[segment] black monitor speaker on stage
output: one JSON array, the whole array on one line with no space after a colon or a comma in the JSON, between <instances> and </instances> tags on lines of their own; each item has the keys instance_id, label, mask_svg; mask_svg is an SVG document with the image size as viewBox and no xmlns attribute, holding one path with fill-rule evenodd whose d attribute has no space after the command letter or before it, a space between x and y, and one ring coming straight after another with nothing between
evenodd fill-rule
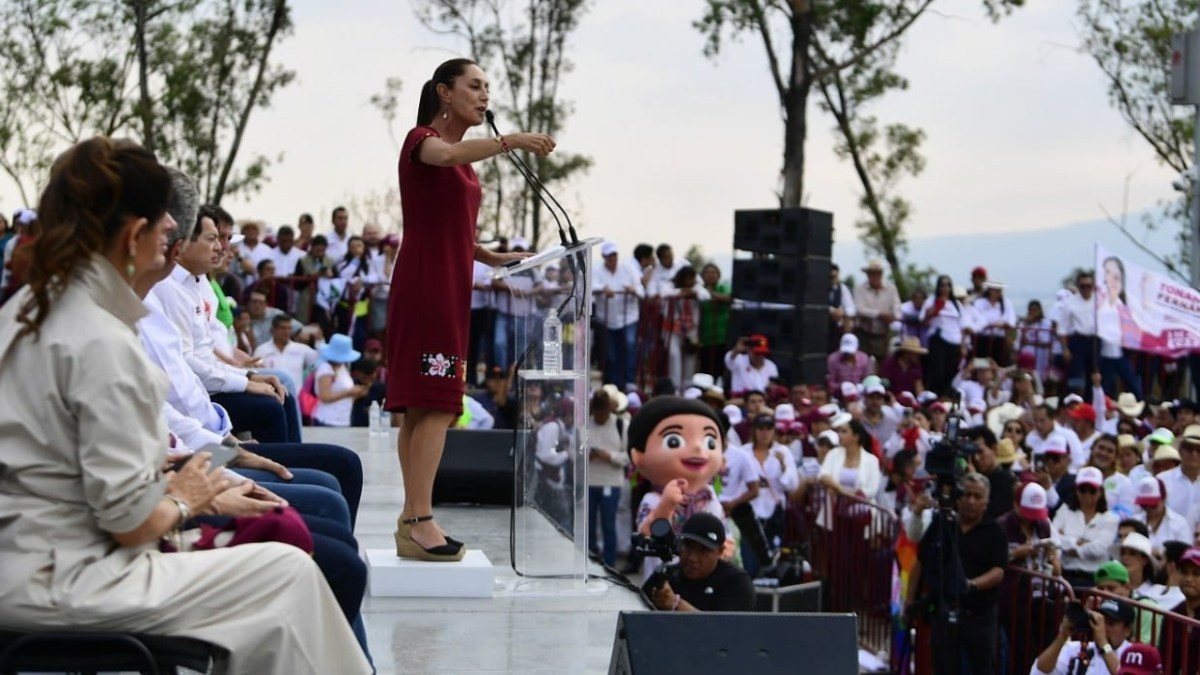
<instances>
[{"instance_id":1,"label":"black monitor speaker on stage","mask_svg":"<svg viewBox=\"0 0 1200 675\"><path fill-rule=\"evenodd\" d=\"M815 257L829 259L832 252L833 218L831 213L805 208L784 208L779 209L739 210L734 213L734 248L743 251L793 256L804 258Z\"/></svg>"},{"instance_id":2,"label":"black monitor speaker on stage","mask_svg":"<svg viewBox=\"0 0 1200 675\"><path fill-rule=\"evenodd\" d=\"M486 430L450 429L447 433L443 455L436 474L433 489L433 503L461 503L499 505L511 505L513 496L514 468L514 432L510 430ZM516 438L523 443L527 433L519 432Z\"/></svg>"},{"instance_id":3,"label":"black monitor speaker on stage","mask_svg":"<svg viewBox=\"0 0 1200 675\"><path fill-rule=\"evenodd\" d=\"M858 673L858 647L856 617L852 614L817 614L713 612L697 613L620 612L608 675L660 675L664 673L686 673L690 675L726 675L743 672L764 675L804 673Z\"/></svg>"}]
</instances>

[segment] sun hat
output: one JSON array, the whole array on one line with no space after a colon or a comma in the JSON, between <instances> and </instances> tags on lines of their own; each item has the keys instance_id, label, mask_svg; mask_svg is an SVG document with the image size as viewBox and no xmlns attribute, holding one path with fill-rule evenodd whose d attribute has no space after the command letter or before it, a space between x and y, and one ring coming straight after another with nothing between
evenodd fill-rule
<instances>
[{"instance_id":1,"label":"sun hat","mask_svg":"<svg viewBox=\"0 0 1200 675\"><path fill-rule=\"evenodd\" d=\"M614 242L610 241L606 241L600 245L600 252L603 257L618 253L619 249L618 245Z\"/></svg>"},{"instance_id":2,"label":"sun hat","mask_svg":"<svg viewBox=\"0 0 1200 675\"><path fill-rule=\"evenodd\" d=\"M1116 406L1119 412L1128 417L1139 417L1143 412L1146 404L1138 399L1132 392L1123 392L1117 397Z\"/></svg>"},{"instance_id":3,"label":"sun hat","mask_svg":"<svg viewBox=\"0 0 1200 675\"><path fill-rule=\"evenodd\" d=\"M736 425L741 423L744 418L741 408L735 405L730 404L725 406L723 410L731 425Z\"/></svg>"},{"instance_id":4,"label":"sun hat","mask_svg":"<svg viewBox=\"0 0 1200 675\"><path fill-rule=\"evenodd\" d=\"M996 452L996 461L1002 464L1010 464L1016 461L1017 457L1014 444L1010 438L1002 438L997 441Z\"/></svg>"},{"instance_id":5,"label":"sun hat","mask_svg":"<svg viewBox=\"0 0 1200 675\"><path fill-rule=\"evenodd\" d=\"M617 413L622 413L628 408L629 402L628 396L619 390L617 386L613 384L605 384L601 389L605 392L609 399L615 403Z\"/></svg>"},{"instance_id":6,"label":"sun hat","mask_svg":"<svg viewBox=\"0 0 1200 675\"><path fill-rule=\"evenodd\" d=\"M331 363L353 363L361 358L361 353L353 349L353 344L350 336L343 334L334 334L328 343L320 349L319 356L324 360ZM426 356L424 366L434 366L435 357L449 362L442 354Z\"/></svg>"}]
</instances>

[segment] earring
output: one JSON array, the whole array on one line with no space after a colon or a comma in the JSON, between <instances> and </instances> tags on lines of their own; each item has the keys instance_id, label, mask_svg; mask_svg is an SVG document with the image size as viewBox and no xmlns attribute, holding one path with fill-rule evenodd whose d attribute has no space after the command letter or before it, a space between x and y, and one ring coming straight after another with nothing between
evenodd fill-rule
<instances>
[{"instance_id":1,"label":"earring","mask_svg":"<svg viewBox=\"0 0 1200 675\"><path fill-rule=\"evenodd\" d=\"M131 256L129 263L127 265L125 270L127 278L132 279L136 272L136 269Z\"/></svg>"},{"instance_id":2,"label":"earring","mask_svg":"<svg viewBox=\"0 0 1200 675\"><path fill-rule=\"evenodd\" d=\"M447 109L443 111L442 117L443 121L448 119L448 109Z\"/></svg>"}]
</instances>

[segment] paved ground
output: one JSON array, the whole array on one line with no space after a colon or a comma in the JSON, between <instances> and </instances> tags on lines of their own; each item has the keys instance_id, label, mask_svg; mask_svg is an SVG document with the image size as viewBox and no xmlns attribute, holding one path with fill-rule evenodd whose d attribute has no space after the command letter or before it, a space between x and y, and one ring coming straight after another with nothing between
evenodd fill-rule
<instances>
[{"instance_id":1,"label":"paved ground","mask_svg":"<svg viewBox=\"0 0 1200 675\"><path fill-rule=\"evenodd\" d=\"M560 675L607 672L618 611L643 609L640 599L631 592L602 580L580 584L567 581L524 581L511 570L509 552L509 511L507 507L449 507L438 507L438 520L448 532L485 553L496 567L495 596L491 599L367 598L363 604L369 642L379 673L449 674L518 672ZM306 441L339 443L357 451L364 459L365 487L355 534L364 548L393 548L392 531L402 502L403 490L392 438L371 437L366 429L306 428ZM538 542L551 555L562 554L567 542L549 530Z\"/></svg>"}]
</instances>

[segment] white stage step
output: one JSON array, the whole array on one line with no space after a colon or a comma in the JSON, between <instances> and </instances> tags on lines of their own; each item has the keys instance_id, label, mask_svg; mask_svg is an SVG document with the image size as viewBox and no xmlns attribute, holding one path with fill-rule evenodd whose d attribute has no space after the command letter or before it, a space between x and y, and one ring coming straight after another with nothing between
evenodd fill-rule
<instances>
[{"instance_id":1,"label":"white stage step","mask_svg":"<svg viewBox=\"0 0 1200 675\"><path fill-rule=\"evenodd\" d=\"M407 559L396 556L394 549L368 549L366 553L369 570L369 590L372 597L454 597L491 598L494 592L495 572L492 564L482 551L469 548L460 562L427 562Z\"/></svg>"}]
</instances>

